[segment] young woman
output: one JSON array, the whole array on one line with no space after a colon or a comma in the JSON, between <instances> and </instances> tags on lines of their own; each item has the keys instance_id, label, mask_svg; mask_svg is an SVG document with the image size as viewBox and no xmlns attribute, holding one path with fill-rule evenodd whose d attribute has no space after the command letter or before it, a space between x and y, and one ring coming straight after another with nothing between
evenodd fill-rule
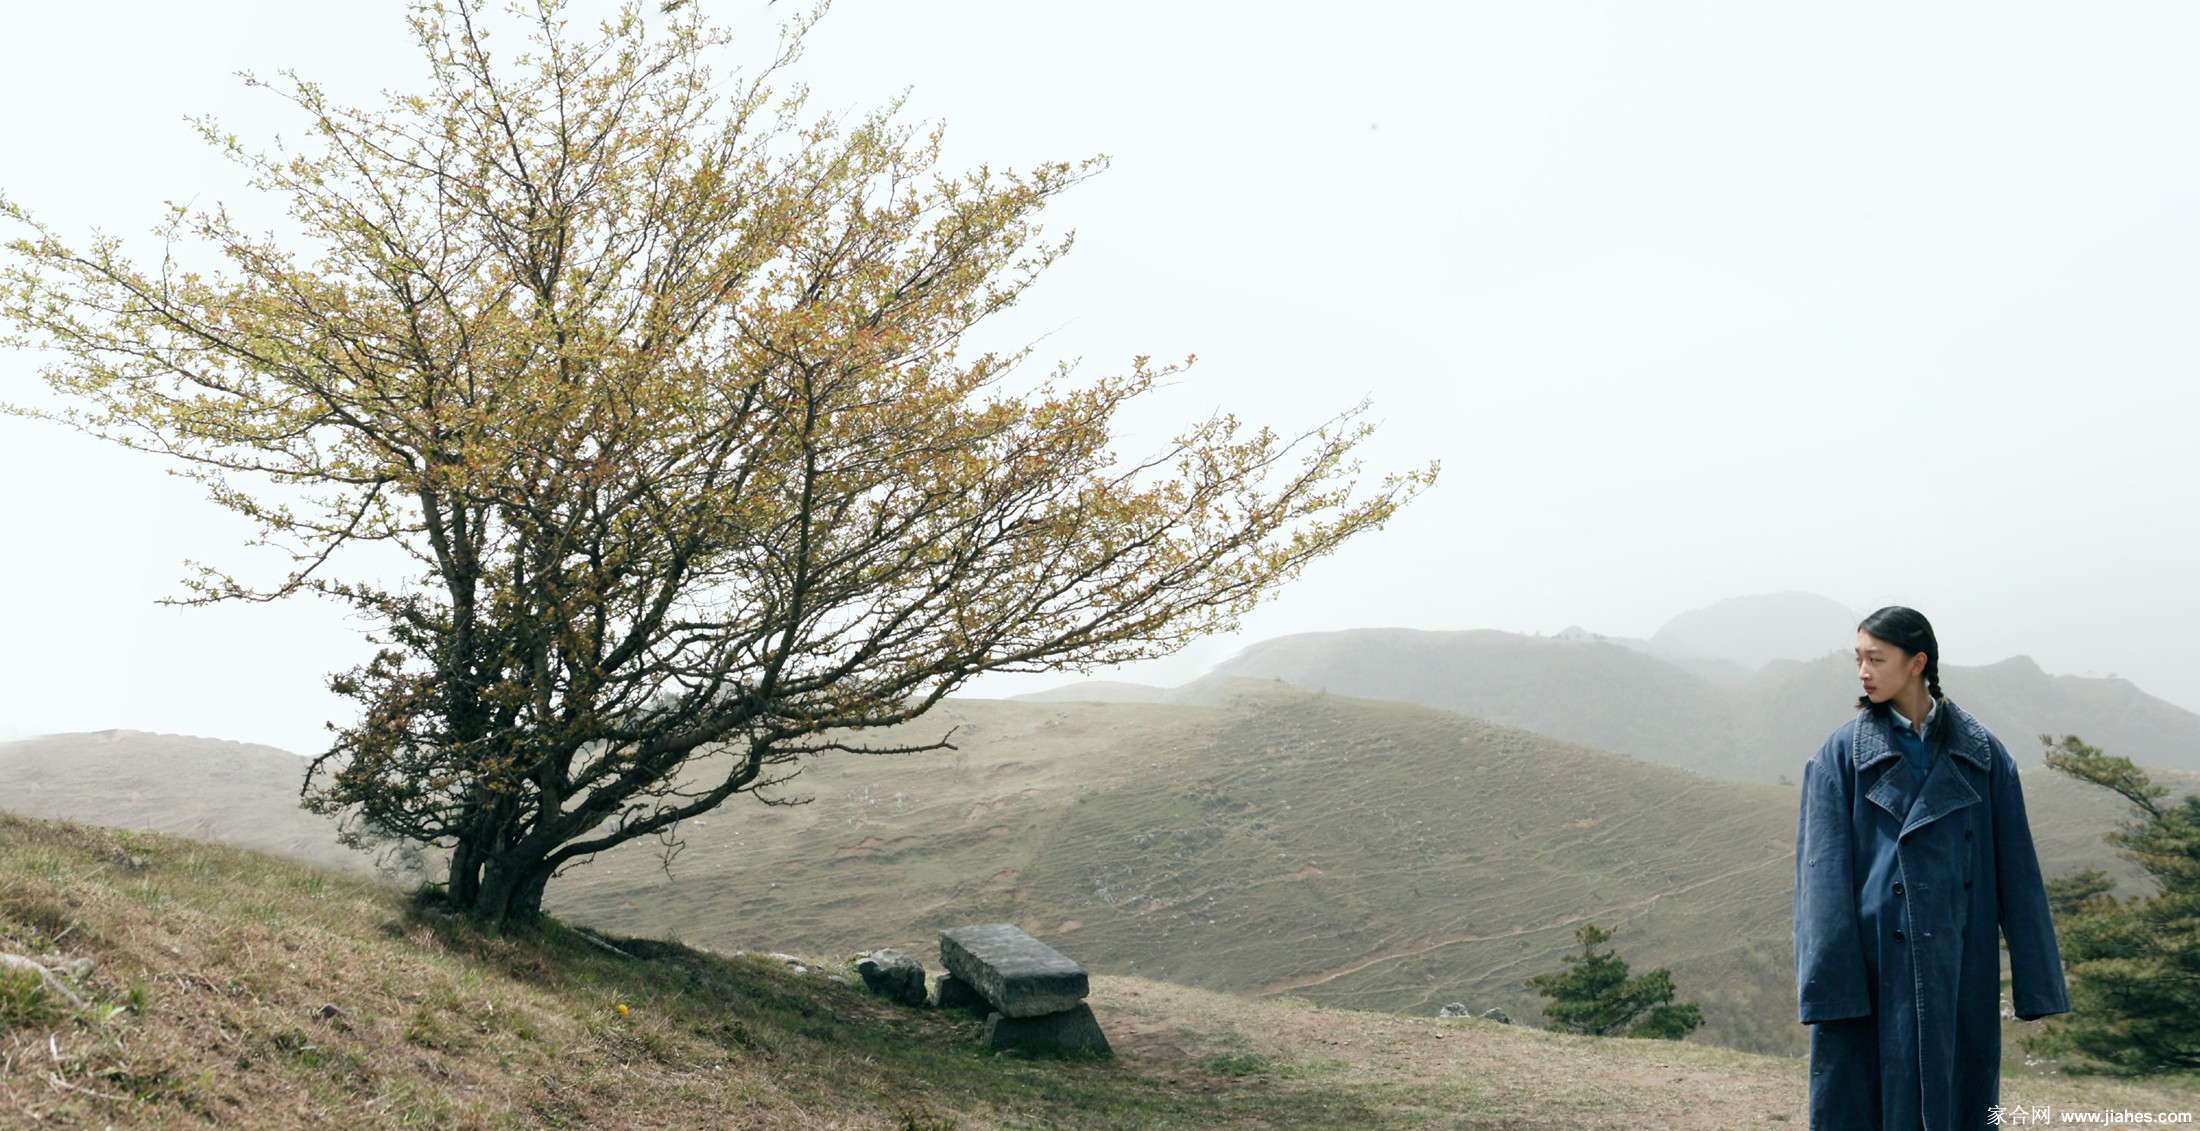
<instances>
[{"instance_id":1,"label":"young woman","mask_svg":"<svg viewBox=\"0 0 2200 1131\"><path fill-rule=\"evenodd\" d=\"M1812 1027L1809 1090L1810 1128L1828 1130L1947 1131L1987 1127L1997 1096L2001 1061L1999 933L2008 939L2014 1014L2025 1021L2068 1010L2064 976L2015 764L2001 741L1940 693L1937 640L1925 616L1900 606L1881 609L1862 620L1856 638L1860 713L1833 733L1804 769L1797 841L1793 919L1800 1021Z\"/></svg>"}]
</instances>

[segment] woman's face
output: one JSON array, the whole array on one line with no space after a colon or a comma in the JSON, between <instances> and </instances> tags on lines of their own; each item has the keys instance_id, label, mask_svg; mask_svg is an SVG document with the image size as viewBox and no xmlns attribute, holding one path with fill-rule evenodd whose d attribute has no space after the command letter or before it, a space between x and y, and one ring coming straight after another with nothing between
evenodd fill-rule
<instances>
[{"instance_id":1,"label":"woman's face","mask_svg":"<svg viewBox=\"0 0 2200 1131\"><path fill-rule=\"evenodd\" d=\"M1899 647L1859 630L1856 639L1856 654L1859 679L1867 696L1875 703L1884 703L1894 698L1921 676L1929 657L1924 652L1908 653Z\"/></svg>"}]
</instances>

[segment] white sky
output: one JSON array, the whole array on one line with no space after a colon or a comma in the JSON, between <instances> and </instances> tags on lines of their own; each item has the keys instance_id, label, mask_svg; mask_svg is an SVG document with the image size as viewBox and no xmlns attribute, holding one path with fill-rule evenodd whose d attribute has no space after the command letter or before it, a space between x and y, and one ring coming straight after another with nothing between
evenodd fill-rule
<instances>
[{"instance_id":1,"label":"white sky","mask_svg":"<svg viewBox=\"0 0 2200 1131\"><path fill-rule=\"evenodd\" d=\"M2200 710L2196 420L2200 259L2198 8L2181 4L1770 5L1757 3L1037 3L840 0L801 67L819 105L863 109L908 86L912 117L947 121L954 166L1109 153L1114 167L1053 211L1080 243L1012 324L1102 371L1137 353L1202 358L1138 420L1146 437L1219 406L1280 427L1304 427L1366 395L1385 422L1370 468L1443 460L1443 483L1393 522L1315 568L1228 639L1118 677L1176 684L1250 641L1289 632L1377 625L1648 634L1672 614L1730 596L1801 588L1865 609L1900 601L1927 611L1956 665L2030 654L2051 672L2118 675ZM329 606L163 609L187 558L234 564L246 532L160 465L39 422L2 418L0 737L126 725L316 749L322 721L341 709L322 677L363 657L357 630ZM208 111L248 140L303 131L271 96L246 90L231 72L296 67L354 103L418 75L397 3L200 2L17 6L0 60L0 189L66 232L144 233L167 198L259 207L180 119ZM34 358L0 354L0 400L38 400ZM762 29L790 6L711 0L722 20ZM1068 676L987 681L979 691L1001 695L1067 681Z\"/></svg>"}]
</instances>

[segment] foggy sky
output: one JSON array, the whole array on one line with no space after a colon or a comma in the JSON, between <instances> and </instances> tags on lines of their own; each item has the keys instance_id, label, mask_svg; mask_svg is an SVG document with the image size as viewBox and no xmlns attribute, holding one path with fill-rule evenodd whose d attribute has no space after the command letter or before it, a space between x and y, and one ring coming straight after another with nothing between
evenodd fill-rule
<instances>
[{"instance_id":1,"label":"foggy sky","mask_svg":"<svg viewBox=\"0 0 2200 1131\"><path fill-rule=\"evenodd\" d=\"M2030 654L2051 673L2118 674L2186 708L2200 709L2200 539L2194 521L2200 152L2192 143L2200 73L2188 64L2200 11L2174 4L2012 5L1007 3L841 0L798 68L819 108L865 109L907 87L910 118L946 120L950 167L1108 154L1113 167L1048 212L1079 244L999 330L1106 373L1140 352L1201 362L1141 410L1124 442L1142 452L1180 421L1216 409L1296 430L1368 396L1385 425L1366 454L1370 474L1442 459L1442 483L1390 523L1313 568L1240 632L1115 678L1177 684L1253 640L1299 631L1390 625L1648 636L1670 616L1729 596L1806 589L1863 609L1904 602L1933 617L1952 665ZM321 681L366 656L358 629L330 605L166 609L188 559L277 571L239 548L250 532L151 457L116 450L42 422L0 418L7 649L0 649L0 737L120 726L318 748L321 722L342 709ZM264 210L180 120L205 111L247 140L301 136L303 120L230 74L295 67L354 104L419 79L398 4L43 5L11 13L0 97L0 189L66 233L144 234L168 199ZM0 400L40 401L33 357L0 353ZM789 6L717 1L713 13L762 34ZM992 678L976 691L1009 695L1077 677Z\"/></svg>"}]
</instances>

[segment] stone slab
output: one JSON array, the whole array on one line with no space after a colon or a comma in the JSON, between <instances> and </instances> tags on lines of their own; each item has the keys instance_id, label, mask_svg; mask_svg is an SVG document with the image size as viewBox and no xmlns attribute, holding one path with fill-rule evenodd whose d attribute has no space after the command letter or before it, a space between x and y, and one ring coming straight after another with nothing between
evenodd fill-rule
<instances>
[{"instance_id":1,"label":"stone slab","mask_svg":"<svg viewBox=\"0 0 2200 1131\"><path fill-rule=\"evenodd\" d=\"M1108 1054L1112 1051L1089 1006L1081 1002L1072 1009L1040 1016L1019 1018L1005 1016L997 1012L989 1015L980 1043L993 1048L1042 1048Z\"/></svg>"},{"instance_id":2,"label":"stone slab","mask_svg":"<svg viewBox=\"0 0 2200 1131\"><path fill-rule=\"evenodd\" d=\"M1069 1010L1081 1003L1089 992L1089 978L1082 966L1011 924L995 923L941 930L941 960L948 972L973 987L995 1010L1009 1018L1037 1017Z\"/></svg>"}]
</instances>

